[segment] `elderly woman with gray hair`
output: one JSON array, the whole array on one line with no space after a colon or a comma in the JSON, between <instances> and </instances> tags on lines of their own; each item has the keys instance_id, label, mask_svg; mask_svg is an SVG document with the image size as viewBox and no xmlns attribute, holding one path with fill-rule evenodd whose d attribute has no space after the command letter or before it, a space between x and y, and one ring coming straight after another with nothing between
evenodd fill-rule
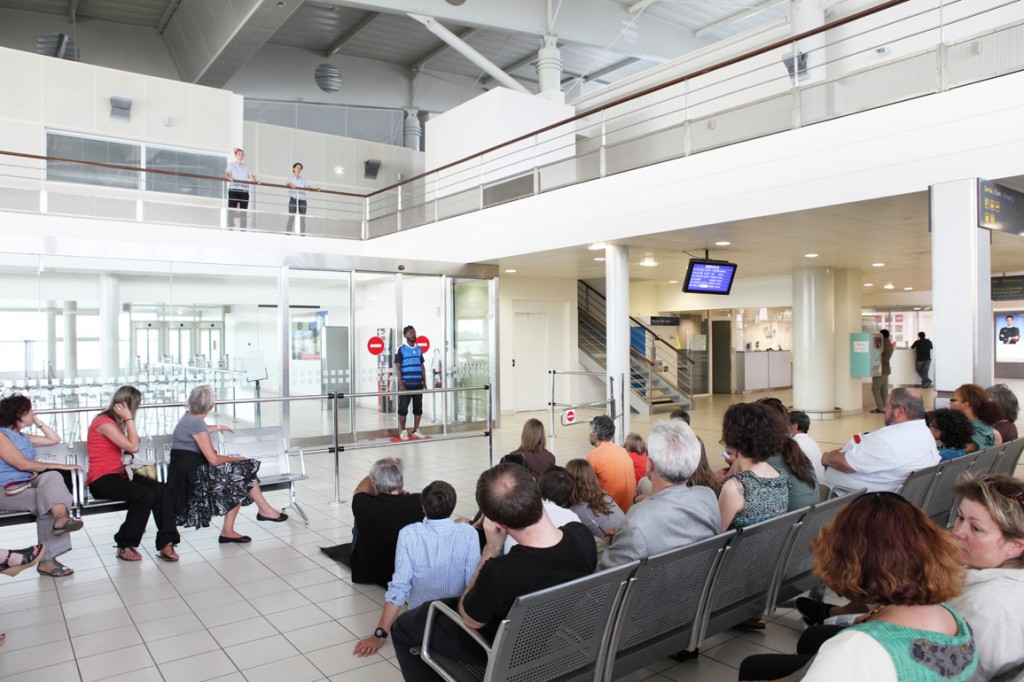
<instances>
[{"instance_id":1,"label":"elderly woman with gray hair","mask_svg":"<svg viewBox=\"0 0 1024 682\"><path fill-rule=\"evenodd\" d=\"M1018 438L1018 431L1015 424L1019 413L1019 401L1013 392L1006 384L1000 383L986 389L989 397L1002 407L1005 418L992 426L1000 434L1003 443L1007 443Z\"/></svg>"},{"instance_id":2,"label":"elderly woman with gray hair","mask_svg":"<svg viewBox=\"0 0 1024 682\"><path fill-rule=\"evenodd\" d=\"M225 457L216 453L210 433L218 431L232 431L224 425L206 425L205 419L215 406L215 394L211 385L201 385L193 389L188 398L188 410L174 429L167 484L173 497L177 523L182 526L199 528L208 527L212 517L225 516L219 539L220 543L248 543L252 538L235 532L234 523L241 506L255 502L258 508L257 519L261 521L284 522L288 516L271 507L260 490L257 477L260 462L243 457Z\"/></svg>"}]
</instances>

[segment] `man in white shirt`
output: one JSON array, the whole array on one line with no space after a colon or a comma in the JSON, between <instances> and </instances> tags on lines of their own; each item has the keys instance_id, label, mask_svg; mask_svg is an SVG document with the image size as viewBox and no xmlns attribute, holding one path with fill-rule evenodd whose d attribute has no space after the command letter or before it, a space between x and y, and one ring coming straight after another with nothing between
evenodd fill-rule
<instances>
[{"instance_id":1,"label":"man in white shirt","mask_svg":"<svg viewBox=\"0 0 1024 682\"><path fill-rule=\"evenodd\" d=\"M805 412L796 410L789 412L790 430L790 436L799 446L801 450L813 465L816 480L820 483L825 479L825 469L821 462L822 458L822 452L820 447L814 439L808 435L810 424L810 418Z\"/></svg>"},{"instance_id":2,"label":"man in white shirt","mask_svg":"<svg viewBox=\"0 0 1024 682\"><path fill-rule=\"evenodd\" d=\"M920 394L907 388L897 388L892 391L884 411L886 426L878 431L854 436L843 448L824 453L821 462L826 468L824 482L835 490L849 491L865 488L870 492L883 491L895 492L910 473L935 465L940 461L934 438L924 420L924 406Z\"/></svg>"}]
</instances>

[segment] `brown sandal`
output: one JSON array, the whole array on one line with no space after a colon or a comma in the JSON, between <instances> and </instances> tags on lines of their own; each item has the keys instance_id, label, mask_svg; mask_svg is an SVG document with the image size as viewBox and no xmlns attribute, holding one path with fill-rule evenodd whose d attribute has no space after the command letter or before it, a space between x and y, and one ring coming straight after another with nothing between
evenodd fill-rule
<instances>
[{"instance_id":1,"label":"brown sandal","mask_svg":"<svg viewBox=\"0 0 1024 682\"><path fill-rule=\"evenodd\" d=\"M128 562L132 562L141 561L143 557L135 548L131 547L118 548L116 555L118 559ZM135 556L133 558L127 554L132 551Z\"/></svg>"},{"instance_id":2,"label":"brown sandal","mask_svg":"<svg viewBox=\"0 0 1024 682\"><path fill-rule=\"evenodd\" d=\"M158 557L165 561L170 562L175 562L179 561L179 557L176 552L173 557L166 554L169 547L171 552L175 551L174 549L174 545L169 543L169 544L164 546L158 553Z\"/></svg>"}]
</instances>

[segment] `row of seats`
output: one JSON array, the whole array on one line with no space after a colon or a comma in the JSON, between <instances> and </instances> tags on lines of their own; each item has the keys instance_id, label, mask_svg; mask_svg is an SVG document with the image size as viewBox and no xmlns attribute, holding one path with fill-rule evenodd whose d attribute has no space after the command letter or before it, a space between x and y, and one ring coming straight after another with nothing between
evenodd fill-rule
<instances>
[{"instance_id":1,"label":"row of seats","mask_svg":"<svg viewBox=\"0 0 1024 682\"><path fill-rule=\"evenodd\" d=\"M297 501L294 484L307 478L303 452L300 448L294 455L290 453L288 442L280 425L217 432L213 434L215 447L222 456L242 456L260 461L259 481L262 490L289 489L289 504L308 526L308 518ZM36 448L36 461L78 464L83 470L72 475L72 493L76 508L72 512L77 516L87 513L118 509L124 506L121 502L93 498L86 484L89 463L86 442L80 441L72 444L63 443ZM172 440L170 435L144 436L131 467L154 466L159 481L167 482L167 466ZM32 516L26 512L0 512L0 518ZM298 470L292 470L291 456L298 457Z\"/></svg>"},{"instance_id":2,"label":"row of seats","mask_svg":"<svg viewBox=\"0 0 1024 682\"><path fill-rule=\"evenodd\" d=\"M916 505L941 526L951 526L960 503L953 491L953 486L962 474L969 471L976 475L999 473L1012 476L1024 450L1024 437L1011 442L942 462L937 465L911 473L897 491L902 496Z\"/></svg>"},{"instance_id":3,"label":"row of seats","mask_svg":"<svg viewBox=\"0 0 1024 682\"><path fill-rule=\"evenodd\" d=\"M489 645L477 632L465 627L459 614L438 601L432 603L420 656L447 680L519 680L590 680L606 682L633 672L678 651L696 649L703 640L753 617L771 615L778 604L820 584L811 570L810 542L838 511L862 493L858 491L736 531L730 531L697 543L518 598ZM442 657L429 648L436 618L449 618L478 641L488 655L487 667L481 668Z\"/></svg>"}]
</instances>

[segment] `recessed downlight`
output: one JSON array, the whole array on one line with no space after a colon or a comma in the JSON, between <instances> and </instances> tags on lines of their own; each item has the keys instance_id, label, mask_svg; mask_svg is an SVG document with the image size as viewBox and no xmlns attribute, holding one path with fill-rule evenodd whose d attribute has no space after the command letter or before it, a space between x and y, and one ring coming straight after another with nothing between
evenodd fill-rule
<instances>
[{"instance_id":1,"label":"recessed downlight","mask_svg":"<svg viewBox=\"0 0 1024 682\"><path fill-rule=\"evenodd\" d=\"M864 283L863 287L872 287L874 286L873 283Z\"/></svg>"},{"instance_id":2,"label":"recessed downlight","mask_svg":"<svg viewBox=\"0 0 1024 682\"><path fill-rule=\"evenodd\" d=\"M816 253L807 253L803 255L806 258L816 258L820 255Z\"/></svg>"},{"instance_id":3,"label":"recessed downlight","mask_svg":"<svg viewBox=\"0 0 1024 682\"><path fill-rule=\"evenodd\" d=\"M883 288L887 290L891 290L895 288L893 284L891 283L886 283Z\"/></svg>"},{"instance_id":4,"label":"recessed downlight","mask_svg":"<svg viewBox=\"0 0 1024 682\"><path fill-rule=\"evenodd\" d=\"M880 268L885 266L885 263L881 262L875 262L877 263L872 263L872 267Z\"/></svg>"},{"instance_id":5,"label":"recessed downlight","mask_svg":"<svg viewBox=\"0 0 1024 682\"><path fill-rule=\"evenodd\" d=\"M677 284L679 283L678 280L669 280L668 283L671 284Z\"/></svg>"},{"instance_id":6,"label":"recessed downlight","mask_svg":"<svg viewBox=\"0 0 1024 682\"><path fill-rule=\"evenodd\" d=\"M595 257L593 260L597 262L603 262L607 259L603 257Z\"/></svg>"},{"instance_id":7,"label":"recessed downlight","mask_svg":"<svg viewBox=\"0 0 1024 682\"><path fill-rule=\"evenodd\" d=\"M606 244L602 242L596 242L598 243L593 243L589 246L589 250L602 250L606 248Z\"/></svg>"},{"instance_id":8,"label":"recessed downlight","mask_svg":"<svg viewBox=\"0 0 1024 682\"><path fill-rule=\"evenodd\" d=\"M728 246L732 245L730 241L717 241L716 243L715 241L715 246L719 246L721 247Z\"/></svg>"},{"instance_id":9,"label":"recessed downlight","mask_svg":"<svg viewBox=\"0 0 1024 682\"><path fill-rule=\"evenodd\" d=\"M647 267L656 267L658 264L656 260L651 256L646 256L639 264L640 266Z\"/></svg>"},{"instance_id":10,"label":"recessed downlight","mask_svg":"<svg viewBox=\"0 0 1024 682\"><path fill-rule=\"evenodd\" d=\"M517 270L515 269L507 269L503 272L510 274L513 274L517 272Z\"/></svg>"},{"instance_id":11,"label":"recessed downlight","mask_svg":"<svg viewBox=\"0 0 1024 682\"><path fill-rule=\"evenodd\" d=\"M904 287L903 291L912 291L913 289L913 287Z\"/></svg>"}]
</instances>

